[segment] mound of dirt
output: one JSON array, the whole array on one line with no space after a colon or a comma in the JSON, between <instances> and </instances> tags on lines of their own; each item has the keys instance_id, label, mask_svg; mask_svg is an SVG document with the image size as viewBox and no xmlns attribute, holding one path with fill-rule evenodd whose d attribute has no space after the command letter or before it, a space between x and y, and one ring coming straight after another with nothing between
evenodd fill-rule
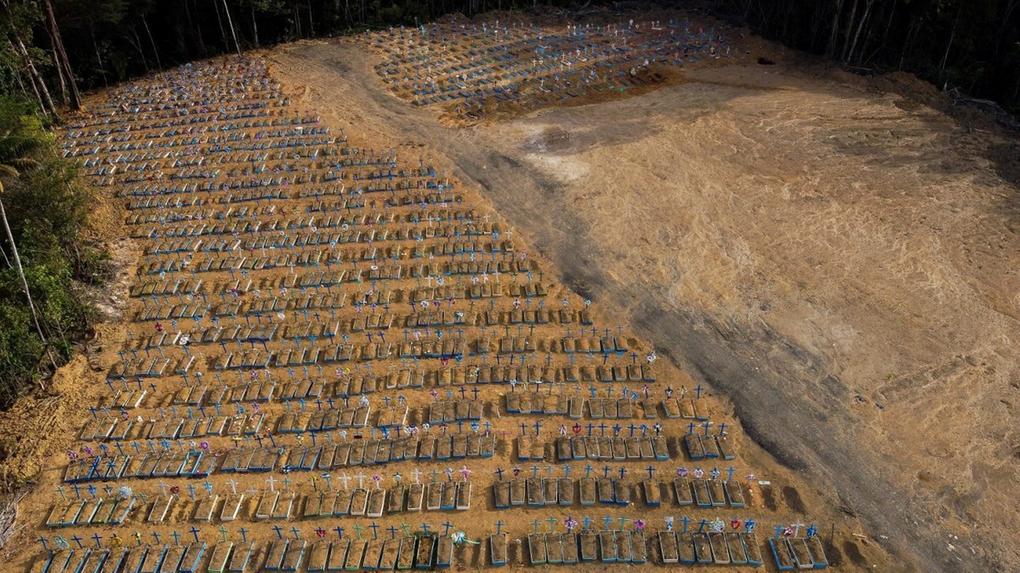
<instances>
[{"instance_id":1,"label":"mound of dirt","mask_svg":"<svg viewBox=\"0 0 1020 573\"><path fill-rule=\"evenodd\" d=\"M80 413L95 401L95 392L102 379L90 366L85 356L79 354L58 370L47 384L46 390L19 400L0 419L0 486L5 491L13 491L32 481L44 467L53 467L53 458L61 455L70 448L78 428L74 427L80 420Z\"/></svg>"}]
</instances>

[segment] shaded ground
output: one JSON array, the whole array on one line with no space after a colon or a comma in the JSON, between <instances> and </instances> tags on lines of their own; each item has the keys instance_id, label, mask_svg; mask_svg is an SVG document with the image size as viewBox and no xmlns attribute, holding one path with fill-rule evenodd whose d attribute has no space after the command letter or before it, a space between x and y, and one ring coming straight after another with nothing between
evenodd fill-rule
<instances>
[{"instance_id":1,"label":"shaded ground","mask_svg":"<svg viewBox=\"0 0 1020 573\"><path fill-rule=\"evenodd\" d=\"M784 463L832 494L831 503L859 516L907 568L928 571L1014 570L1020 566L1020 549L1007 525L1020 518L1015 486L1020 462L1017 404L1020 392L1016 345L1019 333L1017 189L1004 179L1016 162L1001 151L1016 145L994 132L969 129L921 103L874 89L859 79L806 73L790 67L735 66L694 71L685 82L637 97L590 106L553 109L511 121L460 129L444 128L430 115L388 96L371 70L372 58L346 44L300 43L269 53L277 75L298 89L300 102L320 110L335 124L354 123L385 138L438 150L466 181L479 183L489 200L557 266L569 286L607 306L674 360L728 395L749 433ZM861 550L849 539L839 553L844 562L865 566Z\"/></svg>"}]
</instances>

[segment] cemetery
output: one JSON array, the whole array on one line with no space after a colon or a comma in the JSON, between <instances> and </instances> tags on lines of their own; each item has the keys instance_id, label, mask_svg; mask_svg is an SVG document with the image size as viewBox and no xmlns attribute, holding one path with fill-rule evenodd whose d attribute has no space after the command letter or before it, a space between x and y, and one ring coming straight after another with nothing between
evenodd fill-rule
<instances>
[{"instance_id":1,"label":"cemetery","mask_svg":"<svg viewBox=\"0 0 1020 573\"><path fill-rule=\"evenodd\" d=\"M374 67L393 94L414 105L436 107L443 116L456 123L470 123L509 112L516 113L550 105L568 105L627 91L635 91L667 81L663 71L731 56L731 45L719 24L692 21L685 15L665 13L662 19L621 19L605 21L566 22L506 14L499 18L469 20L450 18L414 27L397 27L386 31L369 33L361 40L381 56L382 61Z\"/></svg>"},{"instance_id":2,"label":"cemetery","mask_svg":"<svg viewBox=\"0 0 1020 573\"><path fill-rule=\"evenodd\" d=\"M240 56L193 63L104 91L60 136L63 154L79 163L92 184L109 191L123 209L123 231L141 249L127 301L125 336L96 403L88 404L41 513L28 518L37 531L32 573L217 573L601 566L653 568L702 565L789 570L828 567L818 525L764 502L759 470L742 456L742 428L708 390L661 363L653 348L558 281L556 273L472 190L432 166L393 151L360 146L358 135L330 127L292 102L260 56ZM671 18L551 27L518 19L465 23L454 20L368 32L355 39L381 58L376 70L396 96L417 106L440 106L461 120L478 119L507 103L528 108L654 82L659 66L681 66L729 55L727 36L712 25Z\"/></svg>"}]
</instances>

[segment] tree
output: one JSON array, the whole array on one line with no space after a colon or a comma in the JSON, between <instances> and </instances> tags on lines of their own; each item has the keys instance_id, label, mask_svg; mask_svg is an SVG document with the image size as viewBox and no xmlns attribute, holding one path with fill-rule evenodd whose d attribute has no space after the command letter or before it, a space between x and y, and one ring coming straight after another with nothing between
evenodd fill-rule
<instances>
[{"instance_id":1,"label":"tree","mask_svg":"<svg viewBox=\"0 0 1020 573\"><path fill-rule=\"evenodd\" d=\"M47 338L43 331L19 254L14 235L11 229L3 203L4 187L3 179L21 176L20 169L34 169L40 163L28 155L40 148L48 139L42 129L41 122L28 115L20 122L21 130L7 130L0 134L0 216L12 254L14 264L38 335L46 349L51 364L56 370L56 362L48 346Z\"/></svg>"},{"instance_id":2,"label":"tree","mask_svg":"<svg viewBox=\"0 0 1020 573\"><path fill-rule=\"evenodd\" d=\"M242 54L241 53L241 49L237 39L236 31L234 27L233 21L228 7L227 0L222 0L223 6L231 33L235 46L238 55Z\"/></svg>"},{"instance_id":3,"label":"tree","mask_svg":"<svg viewBox=\"0 0 1020 573\"><path fill-rule=\"evenodd\" d=\"M51 0L42 0L46 23L46 28L50 38L57 74L63 90L65 83L69 88L69 103L72 109L77 110L81 108L81 100L74 74L71 68L67 54L64 48L59 27L52 6Z\"/></svg>"}]
</instances>

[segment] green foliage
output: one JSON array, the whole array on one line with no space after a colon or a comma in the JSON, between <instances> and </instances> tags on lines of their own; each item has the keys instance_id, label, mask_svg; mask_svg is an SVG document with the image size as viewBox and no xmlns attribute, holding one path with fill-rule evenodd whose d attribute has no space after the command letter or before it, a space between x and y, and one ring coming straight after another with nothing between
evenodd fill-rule
<instances>
[{"instance_id":1,"label":"green foliage","mask_svg":"<svg viewBox=\"0 0 1020 573\"><path fill-rule=\"evenodd\" d=\"M35 113L32 105L9 97L0 97L0 173L4 192L0 195L20 256L28 286L50 345L49 351L59 363L70 357L74 341L81 339L89 330L92 311L83 294L83 284L99 284L109 276L106 254L80 240L88 215L89 190L78 181L75 166L57 156L53 136ZM4 255L0 260L0 407L6 407L25 389L45 374L48 366L47 349L37 333L17 271L11 263L12 251L5 233L0 240Z\"/></svg>"},{"instance_id":2,"label":"green foliage","mask_svg":"<svg viewBox=\"0 0 1020 573\"><path fill-rule=\"evenodd\" d=\"M229 10L239 44L244 48L269 45L312 35L332 35L390 25L414 25L456 12L470 16L490 10L529 10L541 14L549 11L534 0L177 0L169 3L152 0L51 0L75 76L85 89L100 87L153 71L159 61L166 67L235 50L225 8ZM1015 54L1020 38L1020 0L659 0L659 6L705 8L747 24L763 35L805 51L823 53L856 68L910 70L940 86L959 88L974 96L993 99L1012 110L1020 109L1020 71ZM42 23L41 0L6 0L0 14L0 25L9 37L13 31L26 43L32 61L55 89L55 72L48 36ZM10 93L21 89L25 98L32 95L23 60L6 42L0 42L0 91ZM612 0L547 0L541 4L567 7L594 4L615 5Z\"/></svg>"}]
</instances>

